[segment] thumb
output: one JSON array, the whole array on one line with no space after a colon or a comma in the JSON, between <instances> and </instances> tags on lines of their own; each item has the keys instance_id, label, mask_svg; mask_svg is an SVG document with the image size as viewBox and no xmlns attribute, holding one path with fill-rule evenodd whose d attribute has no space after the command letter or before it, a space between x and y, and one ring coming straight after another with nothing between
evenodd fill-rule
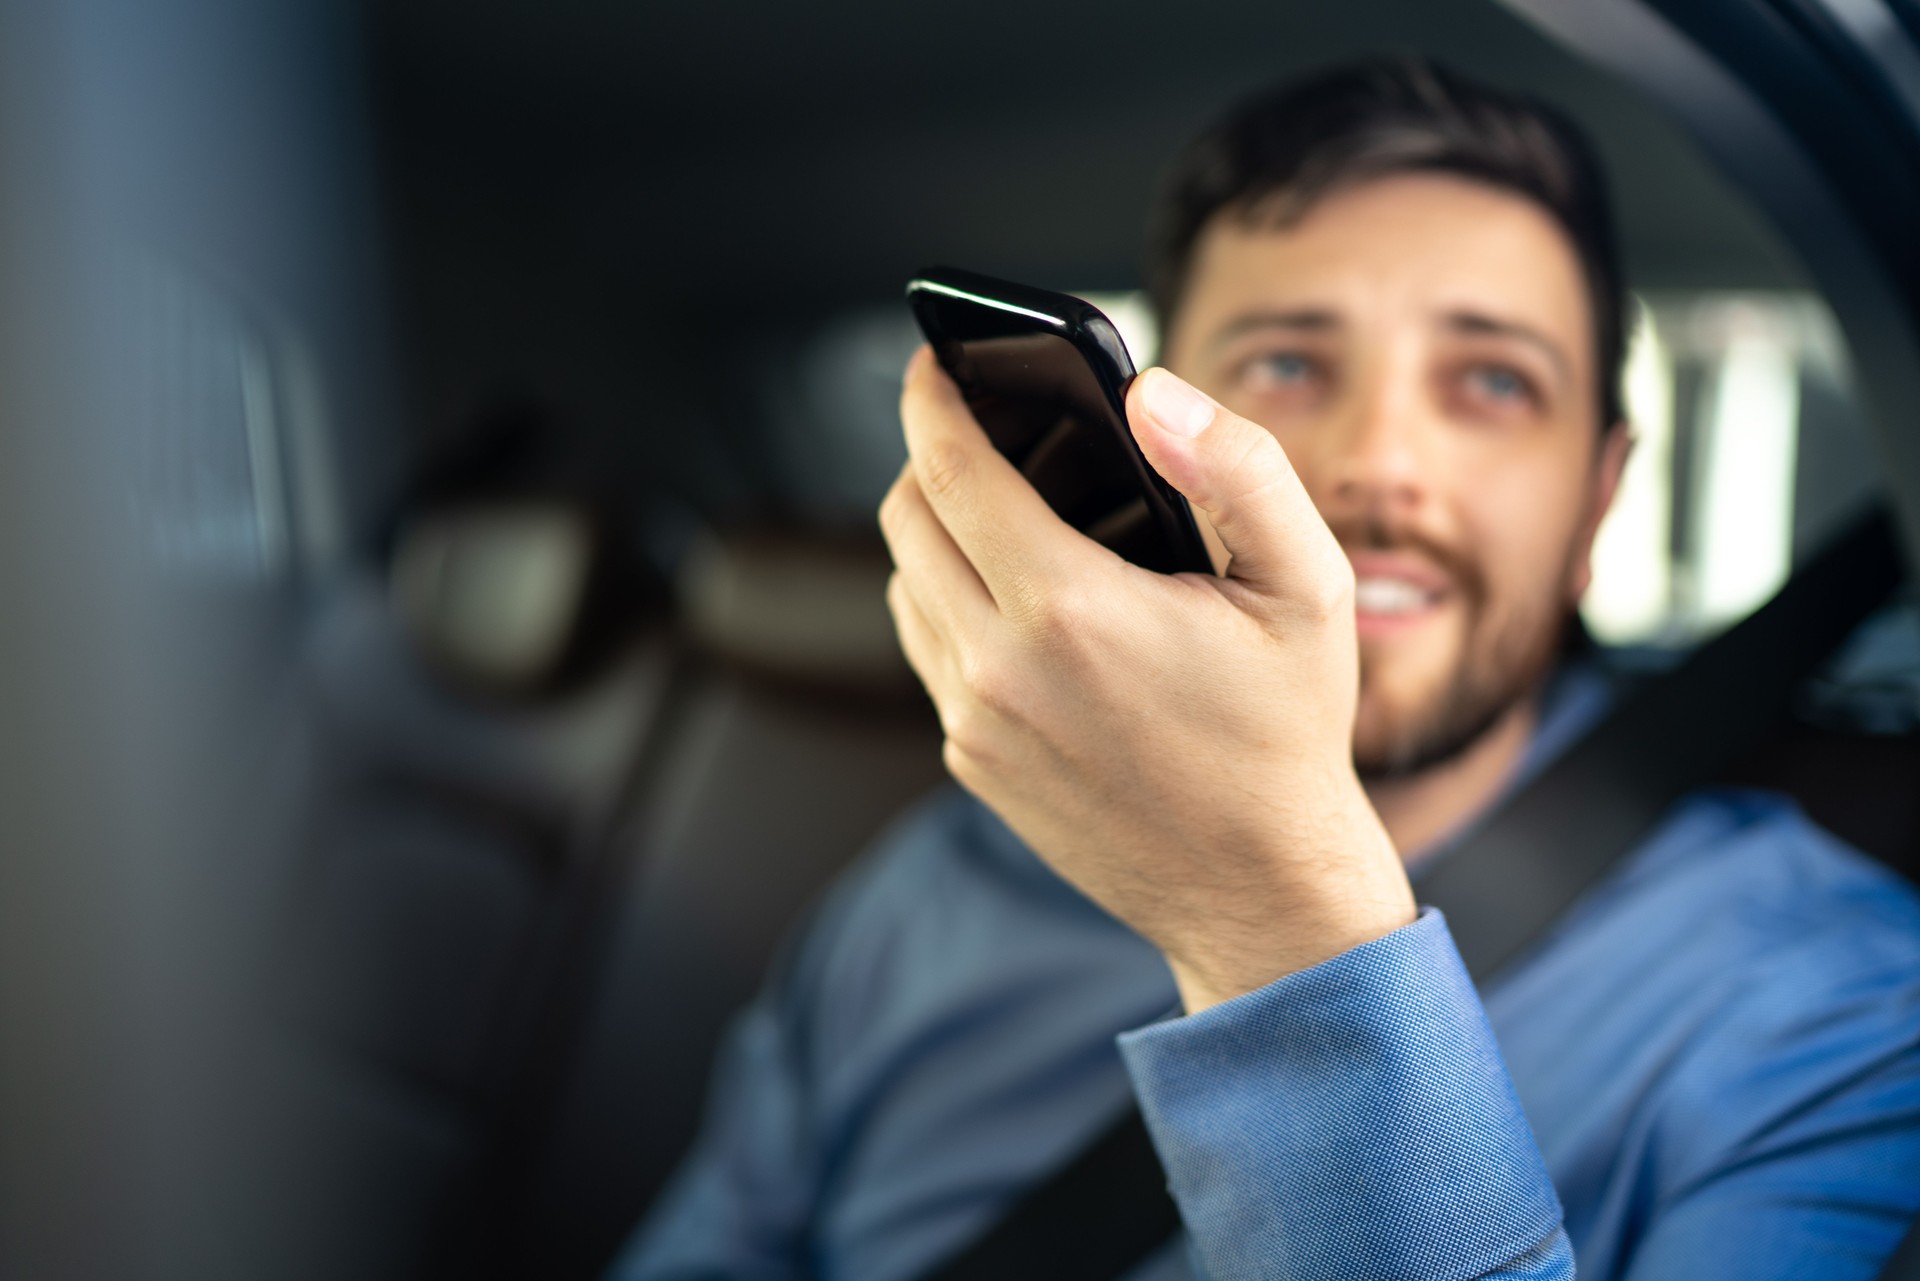
<instances>
[{"instance_id":1,"label":"thumb","mask_svg":"<svg viewBox=\"0 0 1920 1281\"><path fill-rule=\"evenodd\" d=\"M1226 574L1264 595L1280 597L1304 587L1323 588L1339 580L1329 575L1350 573L1346 560L1272 433L1232 413L1164 368L1154 367L1135 379L1128 392L1127 409L1134 436L1152 467L1210 519L1231 557Z\"/></svg>"}]
</instances>

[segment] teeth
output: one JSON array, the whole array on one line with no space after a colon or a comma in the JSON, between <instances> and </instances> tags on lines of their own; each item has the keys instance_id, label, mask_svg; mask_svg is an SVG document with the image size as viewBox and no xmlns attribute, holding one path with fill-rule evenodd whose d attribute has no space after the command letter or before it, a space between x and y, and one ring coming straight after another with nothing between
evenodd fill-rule
<instances>
[{"instance_id":1,"label":"teeth","mask_svg":"<svg viewBox=\"0 0 1920 1281\"><path fill-rule=\"evenodd\" d=\"M1409 613L1425 607L1429 602L1428 593L1397 578L1375 577L1359 579L1356 584L1355 604L1359 612L1390 615Z\"/></svg>"}]
</instances>

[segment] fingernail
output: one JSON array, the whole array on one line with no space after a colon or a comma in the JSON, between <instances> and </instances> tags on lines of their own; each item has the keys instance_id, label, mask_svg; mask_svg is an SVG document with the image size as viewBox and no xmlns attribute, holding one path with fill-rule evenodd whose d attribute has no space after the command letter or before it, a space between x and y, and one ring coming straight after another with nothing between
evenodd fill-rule
<instances>
[{"instance_id":1,"label":"fingernail","mask_svg":"<svg viewBox=\"0 0 1920 1281\"><path fill-rule=\"evenodd\" d=\"M1206 396L1163 368L1157 367L1148 371L1143 388L1143 397L1147 411L1161 428L1173 434L1185 437L1195 437L1213 421L1216 410L1214 403Z\"/></svg>"}]
</instances>

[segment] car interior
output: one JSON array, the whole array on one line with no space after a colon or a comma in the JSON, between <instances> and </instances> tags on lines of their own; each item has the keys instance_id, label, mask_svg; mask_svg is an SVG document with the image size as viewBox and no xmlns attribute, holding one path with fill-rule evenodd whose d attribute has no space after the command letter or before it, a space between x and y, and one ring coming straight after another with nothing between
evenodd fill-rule
<instances>
[{"instance_id":1,"label":"car interior","mask_svg":"<svg viewBox=\"0 0 1920 1281\"><path fill-rule=\"evenodd\" d=\"M862 0L820 6L302 0L270 15L236 0L83 1L4 29L18 98L65 120L81 197L109 208L99 227L1 183L7 215L42 238L3 250L13 317L71 293L76 356L35 364L35 340L8 338L8 412L34 422L41 394L87 428L7 465L15 601L36 624L8 666L9 846L54 851L6 872L3 969L40 975L61 1000L5 996L0 1170L0 1236L43 1274L169 1276L570 1279L600 1276L694 1140L716 1044L832 880L945 779L939 724L893 640L875 506L904 461L895 399L916 336L901 290L920 266L946 262L1095 299L1145 367L1155 343L1137 269L1147 194L1179 145L1231 98L1306 69L1377 52L1414 51L1559 105L1595 135L1610 169L1637 315L1627 388L1638 444L1583 618L1623 681L1649 679L1752 613L1864 512L1890 511L1912 563L1920 525L1920 11L1908 0L1361 0L1051 7L991 0L960 12ZM1723 778L1792 792L1822 825L1915 876L1920 866L1920 607L1908 583L1851 635ZM0 122L0 161L34 175L54 164ZM126 385L92 372L125 349L141 368ZM68 726L67 748L32 737L39 723Z\"/></svg>"}]
</instances>

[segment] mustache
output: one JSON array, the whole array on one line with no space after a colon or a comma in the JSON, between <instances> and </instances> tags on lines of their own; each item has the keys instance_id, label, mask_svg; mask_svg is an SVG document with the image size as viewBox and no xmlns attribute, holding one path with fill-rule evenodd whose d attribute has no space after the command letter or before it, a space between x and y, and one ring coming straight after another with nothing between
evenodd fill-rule
<instances>
[{"instance_id":1,"label":"mustache","mask_svg":"<svg viewBox=\"0 0 1920 1281\"><path fill-rule=\"evenodd\" d=\"M1374 516L1364 516L1328 521L1329 528L1346 551L1412 552L1430 561L1445 573L1461 593L1472 603L1485 600L1485 576L1478 564L1463 552L1419 530Z\"/></svg>"}]
</instances>

